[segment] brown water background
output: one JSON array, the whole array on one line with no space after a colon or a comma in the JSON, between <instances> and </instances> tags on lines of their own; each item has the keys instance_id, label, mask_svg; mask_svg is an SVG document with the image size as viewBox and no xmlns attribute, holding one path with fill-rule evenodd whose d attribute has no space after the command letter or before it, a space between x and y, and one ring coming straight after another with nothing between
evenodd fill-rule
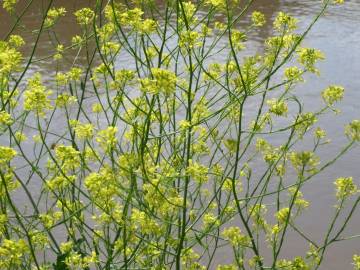
<instances>
[{"instance_id":1,"label":"brown water background","mask_svg":"<svg viewBox=\"0 0 360 270\"><path fill-rule=\"evenodd\" d=\"M346 141L343 132L343 126L353 119L360 119L360 0L347 1L341 8L331 7L314 27L306 39L304 45L322 50L326 56L326 60L318 65L322 76L307 76L305 85L299 86L296 93L302 98L306 109L318 108L321 101L320 94L323 89L330 84L337 84L345 86L346 92L343 102L338 106L342 113L336 117L330 114L322 118L319 123L327 132L333 143L321 151L321 157L325 159L335 154ZM298 222L302 230L307 232L316 240L321 240L325 232L326 227L334 211L334 193L333 180L341 176L353 176L355 181L360 185L360 146L344 156L337 164L318 176L308 185L304 189L305 198L311 202L311 208L306 211ZM255 5L256 9L264 12L269 20L273 19L279 11L285 11L297 17L300 21L300 28L310 23L320 6L320 1L282 0L277 1L257 0ZM344 269L352 269L351 260L353 254L360 254L360 237L333 245L326 254L325 262L321 269L333 270ZM46 58L43 60L32 64L26 76L30 76L35 72L40 72L46 80L53 80L52 76L55 72L56 66L51 56L53 54L56 41L53 36L44 34L35 55L36 59ZM71 37L80 32L74 22L73 11L93 3L93 1L79 0L56 0L54 5L66 7L67 14L56 27L57 37L61 43L70 44ZM307 245L294 234L289 233L288 237L289 241L281 257L288 258L304 255ZM35 0L34 5L25 15L22 22L30 29L38 28L39 20L47 1ZM271 34L271 27L265 28L252 37L250 41L252 51L261 50L265 39ZM0 7L0 38L4 37L14 22ZM358 210L344 235L360 234L360 211ZM25 55L30 54L33 43L33 38L28 32L20 32L28 42L23 50ZM227 263L227 251L222 251L217 263ZM65 63L60 69L66 70L68 67ZM73 58L69 58L68 65L71 66ZM81 65L82 60L80 55L77 63ZM23 5L25 1L21 1L19 7ZM122 62L130 59L121 59Z\"/></svg>"}]
</instances>

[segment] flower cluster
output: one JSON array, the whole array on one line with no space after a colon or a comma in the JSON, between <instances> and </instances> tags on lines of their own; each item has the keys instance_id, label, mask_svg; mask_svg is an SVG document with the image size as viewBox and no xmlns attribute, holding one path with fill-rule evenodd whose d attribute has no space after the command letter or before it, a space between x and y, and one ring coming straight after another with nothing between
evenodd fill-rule
<instances>
[{"instance_id":1,"label":"flower cluster","mask_svg":"<svg viewBox=\"0 0 360 270\"><path fill-rule=\"evenodd\" d=\"M358 189L356 185L353 181L353 178L351 177L342 177L337 179L336 179L334 183L336 187L336 197L340 200L342 200L349 196L354 194L358 192Z\"/></svg>"},{"instance_id":2,"label":"flower cluster","mask_svg":"<svg viewBox=\"0 0 360 270\"><path fill-rule=\"evenodd\" d=\"M45 86L42 83L40 74L35 74L33 78L29 80L27 89L25 90L24 95L24 109L30 111L32 111L41 116L45 116L45 111L52 108L48 96L52 94L52 91L46 90Z\"/></svg>"},{"instance_id":3,"label":"flower cluster","mask_svg":"<svg viewBox=\"0 0 360 270\"><path fill-rule=\"evenodd\" d=\"M339 101L342 100L344 93L344 88L340 86L332 85L334 86L330 86L323 91L322 93L322 97L326 103L326 104L330 106Z\"/></svg>"},{"instance_id":4,"label":"flower cluster","mask_svg":"<svg viewBox=\"0 0 360 270\"><path fill-rule=\"evenodd\" d=\"M77 22L81 25L85 25L85 26L90 24L93 20L95 16L95 14L93 10L89 8L83 8L81 9L76 11L74 14L76 16Z\"/></svg>"},{"instance_id":5,"label":"flower cluster","mask_svg":"<svg viewBox=\"0 0 360 270\"><path fill-rule=\"evenodd\" d=\"M222 232L222 236L227 240L235 247L241 246L246 247L250 244L250 239L246 235L242 233L239 227L228 227L230 228L227 228Z\"/></svg>"},{"instance_id":6,"label":"flower cluster","mask_svg":"<svg viewBox=\"0 0 360 270\"><path fill-rule=\"evenodd\" d=\"M347 125L345 129L345 133L351 140L356 141L360 141L360 120L354 120L349 124Z\"/></svg>"}]
</instances>

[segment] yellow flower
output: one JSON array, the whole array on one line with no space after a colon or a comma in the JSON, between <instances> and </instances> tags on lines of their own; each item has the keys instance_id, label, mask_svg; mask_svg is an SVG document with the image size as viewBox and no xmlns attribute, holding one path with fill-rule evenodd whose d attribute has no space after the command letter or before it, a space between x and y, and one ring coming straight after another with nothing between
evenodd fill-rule
<instances>
[{"instance_id":1,"label":"yellow flower","mask_svg":"<svg viewBox=\"0 0 360 270\"><path fill-rule=\"evenodd\" d=\"M49 91L46 91L46 90L45 86L43 86L41 81L41 77L39 73L36 73L33 78L29 80L27 88L24 93L24 109L29 111L33 111L39 115L42 116L46 115L45 114L45 110L51 109L52 107L48 98L48 96L53 92Z\"/></svg>"},{"instance_id":2,"label":"yellow flower","mask_svg":"<svg viewBox=\"0 0 360 270\"><path fill-rule=\"evenodd\" d=\"M289 15L283 12L279 12L274 22L274 28L278 31L280 32L285 31L287 32L295 30L297 27L297 20Z\"/></svg>"},{"instance_id":3,"label":"yellow flower","mask_svg":"<svg viewBox=\"0 0 360 270\"><path fill-rule=\"evenodd\" d=\"M0 125L11 125L13 123L13 119L12 119L10 114L4 111L0 111Z\"/></svg>"},{"instance_id":4,"label":"yellow flower","mask_svg":"<svg viewBox=\"0 0 360 270\"><path fill-rule=\"evenodd\" d=\"M18 0L3 0L3 7L7 12L12 13L15 9L15 5L17 4Z\"/></svg>"},{"instance_id":5,"label":"yellow flower","mask_svg":"<svg viewBox=\"0 0 360 270\"><path fill-rule=\"evenodd\" d=\"M357 186L356 185L353 181L353 178L351 177L342 177L337 179L336 179L334 183L336 187L336 197L339 199L343 199L358 192Z\"/></svg>"},{"instance_id":6,"label":"yellow flower","mask_svg":"<svg viewBox=\"0 0 360 270\"><path fill-rule=\"evenodd\" d=\"M263 26L266 22L265 15L262 13L258 11L254 11L252 14L251 18L253 25L258 27Z\"/></svg>"},{"instance_id":7,"label":"yellow flower","mask_svg":"<svg viewBox=\"0 0 360 270\"><path fill-rule=\"evenodd\" d=\"M227 3L225 0L208 0L204 3L211 5L216 8L222 9L226 7Z\"/></svg>"},{"instance_id":8,"label":"yellow flower","mask_svg":"<svg viewBox=\"0 0 360 270\"><path fill-rule=\"evenodd\" d=\"M16 240L4 239L0 247L0 269L11 269L14 267L19 266L22 264L22 260L24 256L25 256L29 253L29 249L24 239Z\"/></svg>"},{"instance_id":9,"label":"yellow flower","mask_svg":"<svg viewBox=\"0 0 360 270\"><path fill-rule=\"evenodd\" d=\"M62 168L62 169L66 171L70 170L74 170L78 168L80 164L80 153L71 146L60 145L55 147L55 155L59 164Z\"/></svg>"},{"instance_id":10,"label":"yellow flower","mask_svg":"<svg viewBox=\"0 0 360 270\"><path fill-rule=\"evenodd\" d=\"M17 154L17 152L13 149L9 147L4 146L0 146L0 165L4 164L12 160Z\"/></svg>"},{"instance_id":11,"label":"yellow flower","mask_svg":"<svg viewBox=\"0 0 360 270\"><path fill-rule=\"evenodd\" d=\"M117 138L116 135L118 130L117 127L111 126L110 126L105 129L98 132L98 137L97 135L96 140L99 144L105 151L109 151L115 147L117 142Z\"/></svg>"},{"instance_id":12,"label":"yellow flower","mask_svg":"<svg viewBox=\"0 0 360 270\"><path fill-rule=\"evenodd\" d=\"M299 63L303 65L307 70L313 73L318 73L318 71L315 67L315 65L318 60L322 60L325 58L323 53L319 50L314 49L310 48L301 48L297 50L298 55L298 59Z\"/></svg>"},{"instance_id":13,"label":"yellow flower","mask_svg":"<svg viewBox=\"0 0 360 270\"><path fill-rule=\"evenodd\" d=\"M68 73L68 75L67 73L69 79L72 80L80 80L81 75L82 71L81 68L79 68L73 67Z\"/></svg>"},{"instance_id":14,"label":"yellow flower","mask_svg":"<svg viewBox=\"0 0 360 270\"><path fill-rule=\"evenodd\" d=\"M95 15L94 11L89 8L83 8L81 9L76 11L74 14L76 16L77 22L81 25L87 25L92 22L95 16Z\"/></svg>"},{"instance_id":15,"label":"yellow flower","mask_svg":"<svg viewBox=\"0 0 360 270\"><path fill-rule=\"evenodd\" d=\"M97 103L94 103L92 106L92 110L94 113L98 113L102 112L102 108L101 104Z\"/></svg>"},{"instance_id":16,"label":"yellow flower","mask_svg":"<svg viewBox=\"0 0 360 270\"><path fill-rule=\"evenodd\" d=\"M208 181L208 168L205 166L191 160L189 160L189 165L186 170L186 173L194 179L197 183L202 184Z\"/></svg>"},{"instance_id":17,"label":"yellow flower","mask_svg":"<svg viewBox=\"0 0 360 270\"><path fill-rule=\"evenodd\" d=\"M360 268L360 256L358 255L353 255L353 260L354 270L359 270Z\"/></svg>"},{"instance_id":18,"label":"yellow flower","mask_svg":"<svg viewBox=\"0 0 360 270\"><path fill-rule=\"evenodd\" d=\"M59 18L65 16L66 12L65 8L61 7L59 8L50 8L49 12L48 10L47 16L44 22L44 26L46 27L50 27L54 25Z\"/></svg>"},{"instance_id":19,"label":"yellow flower","mask_svg":"<svg viewBox=\"0 0 360 270\"><path fill-rule=\"evenodd\" d=\"M9 45L10 45L17 48L22 46L26 43L25 42L21 36L17 35L11 35L9 39Z\"/></svg>"},{"instance_id":20,"label":"yellow flower","mask_svg":"<svg viewBox=\"0 0 360 270\"><path fill-rule=\"evenodd\" d=\"M330 106L339 101L343 98L344 94L344 88L340 86L332 85L325 89L322 93L322 97L326 103L326 104Z\"/></svg>"},{"instance_id":21,"label":"yellow flower","mask_svg":"<svg viewBox=\"0 0 360 270\"><path fill-rule=\"evenodd\" d=\"M18 142L22 142L26 140L27 140L27 138L25 134L19 131L15 133L15 137Z\"/></svg>"},{"instance_id":22,"label":"yellow flower","mask_svg":"<svg viewBox=\"0 0 360 270\"><path fill-rule=\"evenodd\" d=\"M239 227L228 227L230 228L226 228L222 233L223 237L231 243L234 247L243 246L247 246L250 244L250 240L248 236L244 235Z\"/></svg>"},{"instance_id":23,"label":"yellow flower","mask_svg":"<svg viewBox=\"0 0 360 270\"><path fill-rule=\"evenodd\" d=\"M286 68L284 74L286 79L290 81L303 81L303 80L302 76L303 72L302 70L295 66L294 67L290 67Z\"/></svg>"},{"instance_id":24,"label":"yellow flower","mask_svg":"<svg viewBox=\"0 0 360 270\"><path fill-rule=\"evenodd\" d=\"M58 95L55 101L56 106L60 107L61 108L72 105L72 104L76 103L77 100L76 97L70 95L66 93L64 93L59 95Z\"/></svg>"},{"instance_id":25,"label":"yellow flower","mask_svg":"<svg viewBox=\"0 0 360 270\"><path fill-rule=\"evenodd\" d=\"M287 222L288 219L290 214L290 209L288 208L283 208L279 210L275 215L275 216L280 224L282 224L286 222Z\"/></svg>"},{"instance_id":26,"label":"yellow flower","mask_svg":"<svg viewBox=\"0 0 360 270\"><path fill-rule=\"evenodd\" d=\"M74 128L76 136L80 139L89 139L93 137L93 131L94 127L93 124L89 123L90 124L85 124L77 123Z\"/></svg>"},{"instance_id":27,"label":"yellow flower","mask_svg":"<svg viewBox=\"0 0 360 270\"><path fill-rule=\"evenodd\" d=\"M352 140L356 141L360 141L360 120L353 120L351 123L346 126L345 130L345 134Z\"/></svg>"},{"instance_id":28,"label":"yellow flower","mask_svg":"<svg viewBox=\"0 0 360 270\"><path fill-rule=\"evenodd\" d=\"M313 153L315 152L307 151L304 151L300 152L294 152L290 153L289 158L292 164L296 170L300 173L304 170L305 172L309 172L311 173L316 171L316 168L319 163L319 158Z\"/></svg>"},{"instance_id":29,"label":"yellow flower","mask_svg":"<svg viewBox=\"0 0 360 270\"><path fill-rule=\"evenodd\" d=\"M284 100L279 100L275 99L271 99L267 101L267 103L269 107L269 111L274 114L278 116L286 116L288 111L288 107Z\"/></svg>"}]
</instances>

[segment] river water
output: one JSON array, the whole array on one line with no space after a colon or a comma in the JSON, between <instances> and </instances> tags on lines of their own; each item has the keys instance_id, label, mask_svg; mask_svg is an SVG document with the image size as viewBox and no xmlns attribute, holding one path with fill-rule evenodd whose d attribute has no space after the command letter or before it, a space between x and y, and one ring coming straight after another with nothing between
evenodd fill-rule
<instances>
[{"instance_id":1,"label":"river water","mask_svg":"<svg viewBox=\"0 0 360 270\"><path fill-rule=\"evenodd\" d=\"M333 143L321 151L321 157L326 158L334 155L346 141L343 132L344 125L354 119L360 119L360 0L348 0L343 6L329 9L325 15L319 20L305 40L305 46L318 48L324 52L327 59L319 64L320 76L308 76L305 83L297 89L297 93L302 99L306 108L319 107L321 91L330 84L336 84L343 85L346 90L345 98L339 106L342 113L336 117L330 114L322 118L319 123L327 132ZM328 222L334 211L334 193L333 182L336 177L345 176L353 176L356 182L360 185L360 146L344 156L337 164L320 175L308 186L304 190L305 198L311 202L311 207L303 215L299 222L300 227L316 240L322 239ZM255 3L255 8L265 13L269 21L280 11L285 11L297 17L300 21L300 28L305 26L310 22L320 7L320 1L310 0L282 0L276 1L260 0ZM354 253L360 254L360 239L355 238L333 246L328 251L322 269L326 270L352 269L351 258ZM56 0L54 4L63 6L67 9L68 13L55 28L60 42L69 42L74 35L80 31L74 25L73 11L85 6L94 1L76 0ZM28 72L30 75L37 71L41 72L45 79L50 79L56 68L50 55L54 52L54 38L44 35L35 54L37 60L50 56L48 59L33 64ZM289 234L289 241L281 257L288 258L304 254L307 247L295 234ZM41 10L48 1L35 1L34 6L24 15L23 22L28 28L34 28L38 26ZM263 42L271 33L271 27L265 28L252 37L251 43L254 50L261 50ZM13 22L0 7L0 36L3 38L9 30ZM360 234L360 214L356 213L355 217L349 225L344 235ZM31 51L33 45L29 34L24 33L25 38L30 41L24 49L24 54L28 55ZM218 260L219 263L226 262L226 250ZM59 68L66 69L66 65Z\"/></svg>"}]
</instances>

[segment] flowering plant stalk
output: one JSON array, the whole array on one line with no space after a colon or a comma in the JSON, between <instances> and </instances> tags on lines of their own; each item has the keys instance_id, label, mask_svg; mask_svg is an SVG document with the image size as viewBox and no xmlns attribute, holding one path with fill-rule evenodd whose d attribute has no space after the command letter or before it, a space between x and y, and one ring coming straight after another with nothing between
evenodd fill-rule
<instances>
[{"instance_id":1,"label":"flowering plant stalk","mask_svg":"<svg viewBox=\"0 0 360 270\"><path fill-rule=\"evenodd\" d=\"M321 162L317 152L329 144L325 131L317 125L317 120L327 113L337 112L336 105L344 96L344 87L333 84L322 91L323 104L315 111L305 111L300 97L295 95L296 85L304 83L304 76L309 73L318 74L317 62L325 57L318 49L303 47L303 39L327 9L343 1L319 0L320 10L304 31L298 31L297 19L281 11L271 23L260 11L251 11L255 1L221 0L182 1L166 0L160 3L150 0L116 1L97 0L94 6L79 9L73 15L81 32L65 44L57 44L50 56L43 59L35 58L41 35L56 36L56 26L66 14L65 8L55 6L52 0L46 1L41 24L30 32L34 42L30 55L22 55L23 38L17 32L23 16L34 3L29 0L23 10L17 10L17 0L4 0L2 6L15 18L14 25L0 44L0 269L220 269L318 269L326 258L326 249L337 242L345 240L343 233L358 206L360 199L358 188L350 175L335 179L335 195L337 203L322 242L315 241L297 225L296 219L310 206L302 189L360 141L360 120L354 120L344 129L349 141L335 156ZM281 255L290 232L296 234L308 243L309 251L292 259L283 259ZM272 24L273 35L265 39L263 51L253 54L248 47L249 41L262 27ZM54 76L47 78L42 73L30 74L34 63L51 59L55 64ZM68 71L61 69L73 50L77 52ZM219 252L227 252L227 264L218 264ZM354 268L360 269L360 256L354 255ZM78 64L78 55L84 55L85 64ZM20 195L25 204L19 204L16 200ZM274 144L274 136L281 139L281 143ZM310 138L314 141L310 146L304 143Z\"/></svg>"}]
</instances>

